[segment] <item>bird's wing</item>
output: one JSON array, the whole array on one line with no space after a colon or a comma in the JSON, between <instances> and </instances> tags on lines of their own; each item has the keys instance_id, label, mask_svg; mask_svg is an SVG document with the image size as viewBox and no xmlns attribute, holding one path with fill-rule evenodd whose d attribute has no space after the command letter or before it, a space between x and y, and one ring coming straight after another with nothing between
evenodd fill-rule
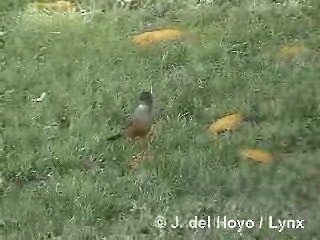
<instances>
[{"instance_id":1,"label":"bird's wing","mask_svg":"<svg viewBox=\"0 0 320 240\"><path fill-rule=\"evenodd\" d=\"M122 131L119 133L111 136L106 139L108 141L113 141L117 139L118 139L123 136L123 132Z\"/></svg>"},{"instance_id":2,"label":"bird's wing","mask_svg":"<svg viewBox=\"0 0 320 240\"><path fill-rule=\"evenodd\" d=\"M123 128L121 129L125 129L132 125L133 121L133 115L132 114L130 115L125 119Z\"/></svg>"}]
</instances>

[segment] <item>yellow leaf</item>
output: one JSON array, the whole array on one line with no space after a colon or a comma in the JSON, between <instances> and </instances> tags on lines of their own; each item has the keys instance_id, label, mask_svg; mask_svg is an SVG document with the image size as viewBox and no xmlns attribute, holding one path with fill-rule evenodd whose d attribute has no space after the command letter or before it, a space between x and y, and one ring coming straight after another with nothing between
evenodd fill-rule
<instances>
[{"instance_id":1,"label":"yellow leaf","mask_svg":"<svg viewBox=\"0 0 320 240\"><path fill-rule=\"evenodd\" d=\"M150 32L146 32L133 37L133 42L138 45L147 45L160 42L163 41L175 40L185 36L185 32L180 30L170 29L162 29L164 30L159 30Z\"/></svg>"},{"instance_id":2,"label":"yellow leaf","mask_svg":"<svg viewBox=\"0 0 320 240\"><path fill-rule=\"evenodd\" d=\"M273 155L270 153L262 150L254 149L243 149L245 150L241 150L241 155L245 157L261 163L268 163L273 161L274 159Z\"/></svg>"},{"instance_id":3,"label":"yellow leaf","mask_svg":"<svg viewBox=\"0 0 320 240\"><path fill-rule=\"evenodd\" d=\"M74 12L79 11L79 7L76 2L62 1L58 1L52 3L38 2L34 3L34 8L38 10L42 10L45 9L60 12L65 12L72 11Z\"/></svg>"},{"instance_id":4,"label":"yellow leaf","mask_svg":"<svg viewBox=\"0 0 320 240\"><path fill-rule=\"evenodd\" d=\"M306 53L308 52L308 49L301 43L292 43L290 44L284 45L279 48L276 53L275 56L279 58L291 59Z\"/></svg>"},{"instance_id":5,"label":"yellow leaf","mask_svg":"<svg viewBox=\"0 0 320 240\"><path fill-rule=\"evenodd\" d=\"M151 161L153 160L155 156L154 153L148 152L143 152L141 153L136 155L132 157L132 160L129 165L129 168L133 169L137 169L140 164L146 161Z\"/></svg>"},{"instance_id":6,"label":"yellow leaf","mask_svg":"<svg viewBox=\"0 0 320 240\"><path fill-rule=\"evenodd\" d=\"M236 129L239 125L239 124L245 120L245 116L242 114L233 114L226 116L217 120L217 121L210 125L209 130L210 133L218 133L224 131L231 131Z\"/></svg>"}]
</instances>

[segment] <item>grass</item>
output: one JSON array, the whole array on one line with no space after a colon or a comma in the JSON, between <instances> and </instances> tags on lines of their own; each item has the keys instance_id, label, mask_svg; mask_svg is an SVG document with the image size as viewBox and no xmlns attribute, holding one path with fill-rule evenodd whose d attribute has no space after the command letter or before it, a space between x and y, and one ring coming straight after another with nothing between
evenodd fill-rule
<instances>
[{"instance_id":1,"label":"grass","mask_svg":"<svg viewBox=\"0 0 320 240\"><path fill-rule=\"evenodd\" d=\"M1 37L0 117L1 123L0 154L0 239L315 239L319 238L320 204L320 162L320 101L319 4L317 0L296 3L292 1L260 1L255 5L247 1L230 0L201 5L197 9L185 4L162 8L161 13L150 5L136 11L112 10L86 18L73 14L54 14L34 13L16 8L1 13L5 35ZM161 115L162 131L150 144L149 148L155 155L154 161L142 163L136 171L127 167L133 156L142 150L124 140L109 143L104 140L120 129L123 117L131 111L139 92L152 89L158 96L163 108ZM236 229L190 229L156 228L153 223L158 215L164 216L170 224L175 222L175 215L186 221L195 217L202 218L217 215L231 219L254 219L256 227L244 230L239 234ZM179 41L163 43L145 48L134 45L131 41L132 35L168 26L198 33L199 42L190 45ZM237 112L258 112L260 117L257 124L245 126L232 134L213 137L206 130L208 124L225 115ZM246 147L264 149L278 155L280 160L272 164L258 164L242 158L238 151ZM280 232L276 229L268 228L267 216L277 219L305 219L305 229L286 229ZM42 102L33 102L44 92L48 93ZM262 228L257 228L261 215L266 219Z\"/></svg>"}]
</instances>

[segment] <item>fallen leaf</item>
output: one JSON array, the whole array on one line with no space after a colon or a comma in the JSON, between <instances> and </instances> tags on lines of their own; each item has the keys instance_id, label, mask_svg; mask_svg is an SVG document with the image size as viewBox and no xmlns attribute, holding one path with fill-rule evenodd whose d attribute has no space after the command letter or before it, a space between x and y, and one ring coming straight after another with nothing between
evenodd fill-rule
<instances>
[{"instance_id":1,"label":"fallen leaf","mask_svg":"<svg viewBox=\"0 0 320 240\"><path fill-rule=\"evenodd\" d=\"M137 9L140 5L140 0L117 0L117 3L119 7L126 8L128 7L130 9Z\"/></svg>"},{"instance_id":2,"label":"fallen leaf","mask_svg":"<svg viewBox=\"0 0 320 240\"><path fill-rule=\"evenodd\" d=\"M33 102L42 102L46 96L46 92L44 92L40 95L41 96L33 100Z\"/></svg>"},{"instance_id":3,"label":"fallen leaf","mask_svg":"<svg viewBox=\"0 0 320 240\"><path fill-rule=\"evenodd\" d=\"M40 2L32 3L33 8L37 9L38 10L49 10L59 12L68 12L70 11L75 12L80 10L79 6L75 2L63 1L58 1L52 3Z\"/></svg>"},{"instance_id":4,"label":"fallen leaf","mask_svg":"<svg viewBox=\"0 0 320 240\"><path fill-rule=\"evenodd\" d=\"M135 155L131 158L133 159L131 162L128 166L129 166L129 168L133 169L137 169L140 164L146 161L151 161L154 159L155 155L153 153L147 152L142 152L142 153Z\"/></svg>"},{"instance_id":5,"label":"fallen leaf","mask_svg":"<svg viewBox=\"0 0 320 240\"><path fill-rule=\"evenodd\" d=\"M273 161L274 159L273 155L270 153L262 150L254 149L244 149L240 151L241 155L249 159L262 163L268 163Z\"/></svg>"},{"instance_id":6,"label":"fallen leaf","mask_svg":"<svg viewBox=\"0 0 320 240\"><path fill-rule=\"evenodd\" d=\"M4 182L5 182L3 178L0 176L0 188L4 186Z\"/></svg>"},{"instance_id":7,"label":"fallen leaf","mask_svg":"<svg viewBox=\"0 0 320 240\"><path fill-rule=\"evenodd\" d=\"M280 47L276 50L275 57L285 59L292 59L302 55L310 51L309 50L309 49L301 43L290 43L292 44L287 44Z\"/></svg>"},{"instance_id":8,"label":"fallen leaf","mask_svg":"<svg viewBox=\"0 0 320 240\"><path fill-rule=\"evenodd\" d=\"M245 120L245 116L242 114L233 114L229 115L219 119L212 124L210 125L209 130L210 133L217 133L225 131L232 131L236 129L240 124L242 122Z\"/></svg>"},{"instance_id":9,"label":"fallen leaf","mask_svg":"<svg viewBox=\"0 0 320 240\"><path fill-rule=\"evenodd\" d=\"M171 29L161 29L163 30L159 30L148 32L143 33L133 37L133 42L138 45L147 45L155 43L158 43L162 41L166 41L179 39L186 35L186 33L185 32L181 30Z\"/></svg>"}]
</instances>

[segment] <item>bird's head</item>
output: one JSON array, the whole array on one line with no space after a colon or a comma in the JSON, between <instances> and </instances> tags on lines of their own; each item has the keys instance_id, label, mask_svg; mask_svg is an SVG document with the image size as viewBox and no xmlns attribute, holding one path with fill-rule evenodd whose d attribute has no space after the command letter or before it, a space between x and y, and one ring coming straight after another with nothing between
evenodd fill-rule
<instances>
[{"instance_id":1,"label":"bird's head","mask_svg":"<svg viewBox=\"0 0 320 240\"><path fill-rule=\"evenodd\" d=\"M153 101L153 97L151 93L151 92L144 91L142 92L141 93L139 97L139 102L140 100L141 104L145 104L149 106L152 106Z\"/></svg>"}]
</instances>

